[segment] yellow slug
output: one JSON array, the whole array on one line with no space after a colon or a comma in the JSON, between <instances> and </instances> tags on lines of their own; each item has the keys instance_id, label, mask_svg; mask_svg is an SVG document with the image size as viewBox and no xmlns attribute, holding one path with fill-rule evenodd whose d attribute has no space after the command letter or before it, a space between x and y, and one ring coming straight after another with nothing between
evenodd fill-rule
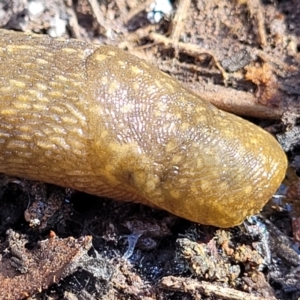
<instances>
[{"instance_id":1,"label":"yellow slug","mask_svg":"<svg viewBox=\"0 0 300 300\"><path fill-rule=\"evenodd\" d=\"M271 135L253 124L216 108L179 84L176 80L165 74L143 60L111 46L98 46L75 40L53 39L49 37L0 30L0 172L15 176L47 182L114 199L138 202L166 210L178 216L197 222L222 227L229 227L239 224L248 216L258 212L273 194L283 179L287 165L286 156L277 142Z\"/></svg>"}]
</instances>

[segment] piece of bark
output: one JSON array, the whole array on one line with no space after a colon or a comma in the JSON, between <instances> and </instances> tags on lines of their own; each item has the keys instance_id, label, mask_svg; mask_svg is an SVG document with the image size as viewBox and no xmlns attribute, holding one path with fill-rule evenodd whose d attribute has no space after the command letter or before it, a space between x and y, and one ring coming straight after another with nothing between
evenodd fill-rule
<instances>
[{"instance_id":1,"label":"piece of bark","mask_svg":"<svg viewBox=\"0 0 300 300\"><path fill-rule=\"evenodd\" d=\"M209 83L208 83L204 85L197 85L197 88L193 88L194 92L204 99L210 102L219 108L232 113L243 116L249 116L258 118L271 119L279 119L283 116L284 110L284 103L278 107L271 107L260 104L257 100L254 94L247 92L238 90Z\"/></svg>"},{"instance_id":2,"label":"piece of bark","mask_svg":"<svg viewBox=\"0 0 300 300\"><path fill-rule=\"evenodd\" d=\"M1 245L2 251L0 265L0 299L12 300L22 299L42 290L47 288L52 284L67 276L76 270L76 262L85 255L92 245L92 239L89 235L79 239L75 239L71 237L64 239L60 239L56 237L44 240L38 243L37 247L32 250L25 248L27 241L24 235L18 234L12 230L8 230L8 241L5 246Z\"/></svg>"}]
</instances>

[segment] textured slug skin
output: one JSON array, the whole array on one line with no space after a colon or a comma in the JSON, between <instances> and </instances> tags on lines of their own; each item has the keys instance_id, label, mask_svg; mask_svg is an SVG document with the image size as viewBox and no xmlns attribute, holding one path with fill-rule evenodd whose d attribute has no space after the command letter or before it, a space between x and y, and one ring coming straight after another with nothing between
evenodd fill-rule
<instances>
[{"instance_id":1,"label":"textured slug skin","mask_svg":"<svg viewBox=\"0 0 300 300\"><path fill-rule=\"evenodd\" d=\"M276 140L262 129L238 117L219 110L183 87L178 82L142 60L125 52L109 46L97 46L74 40L53 39L46 37L0 30L0 172L30 179L43 181L115 199L139 202L166 210L176 215L196 222L223 227L229 227L239 224L248 216L258 212L274 193L284 177L287 164L286 157Z\"/></svg>"}]
</instances>

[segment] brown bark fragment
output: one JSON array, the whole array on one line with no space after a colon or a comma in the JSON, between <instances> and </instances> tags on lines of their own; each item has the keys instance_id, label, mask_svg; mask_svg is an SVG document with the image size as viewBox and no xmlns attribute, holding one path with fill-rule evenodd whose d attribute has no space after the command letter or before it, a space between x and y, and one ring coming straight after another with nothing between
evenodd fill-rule
<instances>
[{"instance_id":1,"label":"brown bark fragment","mask_svg":"<svg viewBox=\"0 0 300 300\"><path fill-rule=\"evenodd\" d=\"M35 293L40 292L59 280L73 272L77 261L88 251L91 246L91 237L87 236L77 239L71 237L64 239L52 238L44 240L38 243L37 247L33 250L29 250L25 248L27 241L25 236L17 233L12 230L8 230L8 244L6 248L2 247L2 252L0 264L0 299L22 299Z\"/></svg>"}]
</instances>

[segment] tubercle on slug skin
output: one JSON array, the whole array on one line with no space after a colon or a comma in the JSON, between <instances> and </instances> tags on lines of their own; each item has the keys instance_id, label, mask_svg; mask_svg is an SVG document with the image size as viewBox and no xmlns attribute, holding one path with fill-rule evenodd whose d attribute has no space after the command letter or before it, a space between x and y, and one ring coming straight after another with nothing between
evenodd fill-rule
<instances>
[{"instance_id":1,"label":"tubercle on slug skin","mask_svg":"<svg viewBox=\"0 0 300 300\"><path fill-rule=\"evenodd\" d=\"M0 171L7 174L51 183L114 199L139 202L166 210L174 214L196 222L223 227L239 225L246 217L259 211L276 190L284 177L287 164L286 156L277 142L272 136L260 128L238 117L219 110L183 87L174 79L158 70L146 62L123 51L110 46L97 46L75 40L52 39L46 36L31 35L0 30Z\"/></svg>"}]
</instances>

